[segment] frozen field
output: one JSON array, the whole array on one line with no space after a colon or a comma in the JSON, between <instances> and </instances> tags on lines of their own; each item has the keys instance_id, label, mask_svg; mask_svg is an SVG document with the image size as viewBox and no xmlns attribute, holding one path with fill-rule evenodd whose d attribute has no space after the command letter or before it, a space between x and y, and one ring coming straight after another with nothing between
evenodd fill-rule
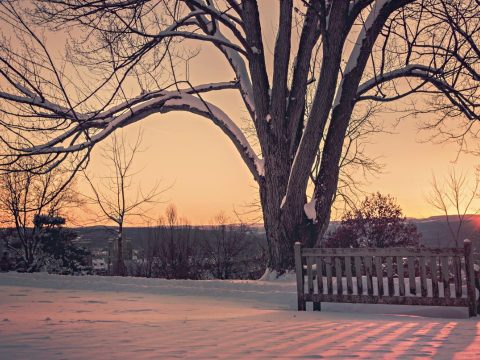
<instances>
[{"instance_id":1,"label":"frozen field","mask_svg":"<svg viewBox=\"0 0 480 360\"><path fill-rule=\"evenodd\" d=\"M215 358L380 358L391 359L395 358L480 359L480 331L476 318L468 319L466 309L368 305L352 305L322 304L324 312L295 312L296 302L295 283L291 281L172 281L153 279L98 277L72 277L41 274L28 274L0 273L0 359L157 359L180 358L206 359Z\"/></svg>"}]
</instances>

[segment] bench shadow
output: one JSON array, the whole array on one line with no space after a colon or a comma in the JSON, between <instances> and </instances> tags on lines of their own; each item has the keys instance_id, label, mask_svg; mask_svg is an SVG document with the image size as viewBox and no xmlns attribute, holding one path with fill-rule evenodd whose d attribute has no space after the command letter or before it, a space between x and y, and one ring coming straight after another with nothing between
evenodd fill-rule
<instances>
[{"instance_id":1,"label":"bench shadow","mask_svg":"<svg viewBox=\"0 0 480 360\"><path fill-rule=\"evenodd\" d=\"M357 358L375 359L380 358L393 359L418 358L451 359L455 357L476 359L480 357L480 330L475 319L445 319L424 317L406 314L396 314L372 315L371 320L364 313L361 320L354 314L342 314L339 320L328 316L323 319L318 312L311 319L313 324L310 328L303 327L294 332L294 338L282 346L282 352L278 354L279 346L265 347L265 353L284 358L336 358L340 359Z\"/></svg>"}]
</instances>

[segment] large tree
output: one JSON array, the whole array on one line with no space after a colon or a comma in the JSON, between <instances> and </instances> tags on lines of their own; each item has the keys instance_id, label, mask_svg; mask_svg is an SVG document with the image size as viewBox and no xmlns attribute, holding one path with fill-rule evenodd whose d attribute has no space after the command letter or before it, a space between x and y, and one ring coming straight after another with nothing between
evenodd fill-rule
<instances>
[{"instance_id":1,"label":"large tree","mask_svg":"<svg viewBox=\"0 0 480 360\"><path fill-rule=\"evenodd\" d=\"M480 0L283 0L279 2L250 0L154 0L131 1L55 0L30 2L4 1L0 3L4 34L0 48L0 82L3 113L1 123L6 167L20 157L41 154L50 156L44 171L69 158L76 169L89 154L92 147L117 129L139 121L152 114L184 110L207 118L221 129L234 145L258 184L269 248L269 267L281 271L293 267L292 244L300 239L309 247L321 242L328 225L332 206L338 189L340 170L345 154L351 147L344 141L359 123L352 120L355 113L378 103L385 104L417 93L411 111L437 113L436 124L447 135L444 119L455 119L460 138L479 118ZM187 65L194 61L198 43L213 55L221 55L234 74L223 82L191 83ZM256 137L247 137L236 119L229 117L225 110L216 105L216 93L237 91ZM49 52L44 40L51 36L50 30L70 31L69 47L62 65ZM264 41L269 41L262 28L262 14L259 5L275 7L278 12L276 39L270 56ZM417 103L428 100L428 106Z\"/></svg>"}]
</instances>

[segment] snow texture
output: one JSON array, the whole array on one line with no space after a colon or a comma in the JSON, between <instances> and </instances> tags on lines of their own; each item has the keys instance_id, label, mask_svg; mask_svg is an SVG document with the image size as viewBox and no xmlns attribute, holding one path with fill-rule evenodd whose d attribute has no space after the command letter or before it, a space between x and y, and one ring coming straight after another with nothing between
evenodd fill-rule
<instances>
[{"instance_id":1,"label":"snow texture","mask_svg":"<svg viewBox=\"0 0 480 360\"><path fill-rule=\"evenodd\" d=\"M312 198L312 200L304 205L304 211L308 219L313 220L311 221L316 221L316 208L315 210L316 204L316 199L314 198Z\"/></svg>"},{"instance_id":2,"label":"snow texture","mask_svg":"<svg viewBox=\"0 0 480 360\"><path fill-rule=\"evenodd\" d=\"M222 51L223 51L235 73L240 84L242 96L246 105L251 109L249 110L255 111L255 107L253 99L253 89L252 85L247 67L242 57L238 52L233 49L229 47L222 47ZM226 37L221 33L217 26L217 32L215 33L215 37L222 40L226 40Z\"/></svg>"},{"instance_id":3,"label":"snow texture","mask_svg":"<svg viewBox=\"0 0 480 360\"><path fill-rule=\"evenodd\" d=\"M282 199L280 206L280 208L281 210L284 206L286 202L286 197L285 195Z\"/></svg>"},{"instance_id":4,"label":"snow texture","mask_svg":"<svg viewBox=\"0 0 480 360\"><path fill-rule=\"evenodd\" d=\"M480 359L480 329L475 318L468 319L466 309L437 307L322 303L322 312L296 312L296 282L288 276L281 281L190 281L89 276L77 277L41 274L0 273L0 359L164 359L177 358L200 359L223 358L227 359L312 358L408 359L419 358L452 359Z\"/></svg>"}]
</instances>

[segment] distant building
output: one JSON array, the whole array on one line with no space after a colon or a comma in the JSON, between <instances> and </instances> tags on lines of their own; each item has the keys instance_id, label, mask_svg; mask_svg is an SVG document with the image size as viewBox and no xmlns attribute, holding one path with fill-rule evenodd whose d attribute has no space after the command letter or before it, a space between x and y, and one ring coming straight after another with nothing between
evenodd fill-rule
<instances>
[{"instance_id":1,"label":"distant building","mask_svg":"<svg viewBox=\"0 0 480 360\"><path fill-rule=\"evenodd\" d=\"M94 274L99 275L104 275L108 274L109 268L108 266L109 262L109 252L107 249L97 248L92 248L91 251L91 264Z\"/></svg>"},{"instance_id":2,"label":"distant building","mask_svg":"<svg viewBox=\"0 0 480 360\"><path fill-rule=\"evenodd\" d=\"M93 259L92 260L92 268L95 274L99 275L103 275L107 273L108 269L108 264L106 259L100 258L95 258Z\"/></svg>"}]
</instances>

